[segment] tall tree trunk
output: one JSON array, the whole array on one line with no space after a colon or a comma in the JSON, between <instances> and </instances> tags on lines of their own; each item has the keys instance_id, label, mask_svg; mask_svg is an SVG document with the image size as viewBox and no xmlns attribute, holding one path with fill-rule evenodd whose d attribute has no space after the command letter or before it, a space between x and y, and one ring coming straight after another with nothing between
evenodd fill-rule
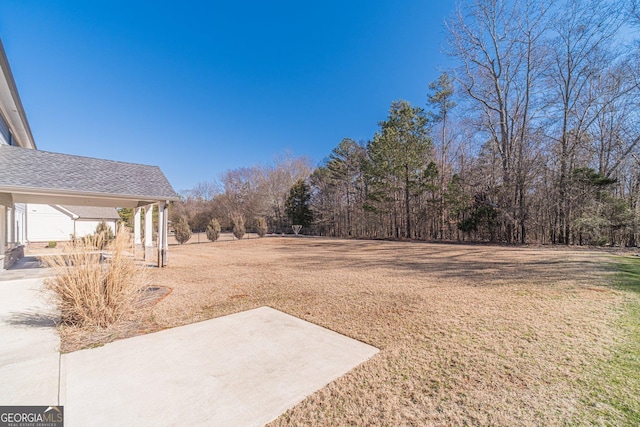
<instances>
[{"instance_id":1,"label":"tall tree trunk","mask_svg":"<svg viewBox=\"0 0 640 427\"><path fill-rule=\"evenodd\" d=\"M408 165L405 165L405 181L404 185L405 199L406 226L406 236L409 240L412 238L411 233L411 223L410 194L409 170Z\"/></svg>"}]
</instances>

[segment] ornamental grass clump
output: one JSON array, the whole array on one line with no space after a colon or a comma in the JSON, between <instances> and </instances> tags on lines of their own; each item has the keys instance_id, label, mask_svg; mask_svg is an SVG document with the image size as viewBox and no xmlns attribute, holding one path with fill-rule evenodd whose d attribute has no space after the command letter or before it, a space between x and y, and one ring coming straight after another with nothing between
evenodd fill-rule
<instances>
[{"instance_id":1,"label":"ornamental grass clump","mask_svg":"<svg viewBox=\"0 0 640 427\"><path fill-rule=\"evenodd\" d=\"M100 234L80 239L69 246L63 254L50 257L46 261L54 270L54 276L45 281L45 287L51 291L60 311L62 324L85 328L104 328L117 323L135 312L140 296L148 284L145 267L137 263L133 257L133 248L131 234L122 226L114 239L106 245L106 252L99 249L104 245L104 235Z\"/></svg>"}]
</instances>

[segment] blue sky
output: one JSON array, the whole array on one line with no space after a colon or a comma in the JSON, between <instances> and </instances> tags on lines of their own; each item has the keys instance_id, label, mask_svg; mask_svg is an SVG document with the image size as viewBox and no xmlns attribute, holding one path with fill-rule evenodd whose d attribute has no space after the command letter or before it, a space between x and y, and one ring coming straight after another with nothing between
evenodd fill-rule
<instances>
[{"instance_id":1,"label":"blue sky","mask_svg":"<svg viewBox=\"0 0 640 427\"><path fill-rule=\"evenodd\" d=\"M317 164L345 137L361 140L370 139L394 99L406 99L415 105L425 106L428 86L448 63L442 51L445 37L443 21L454 9L454 1L403 0L355 1L250 1L246 2L186 1L181 2L100 0L91 1L21 0L0 1L0 32L38 148L44 150L160 166L177 191L188 189L201 181L213 181L228 169L268 162L288 150L295 156L307 156Z\"/></svg>"}]
</instances>

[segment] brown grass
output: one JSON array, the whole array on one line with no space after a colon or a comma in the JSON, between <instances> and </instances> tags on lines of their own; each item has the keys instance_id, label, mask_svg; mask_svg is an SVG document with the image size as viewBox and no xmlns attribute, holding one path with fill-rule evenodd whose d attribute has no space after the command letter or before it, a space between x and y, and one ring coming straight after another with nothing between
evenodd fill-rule
<instances>
[{"instance_id":1,"label":"brown grass","mask_svg":"<svg viewBox=\"0 0 640 427\"><path fill-rule=\"evenodd\" d=\"M154 282L175 290L152 311L158 328L174 326L267 305L381 348L377 356L308 398L273 423L279 425L552 425L580 423L590 403L583 383L591 377L593 364L605 358L617 337L612 325L626 296L607 287L610 277L602 267L607 255L588 251L361 241L297 238L269 238L265 239L171 247L168 269L154 271Z\"/></svg>"},{"instance_id":2,"label":"brown grass","mask_svg":"<svg viewBox=\"0 0 640 427\"><path fill-rule=\"evenodd\" d=\"M584 415L595 404L585 385L593 381L594 365L607 358L618 337L614 324L628 295L608 288L610 274L602 266L608 260L605 254L587 251L370 241L358 241L289 237L171 246L169 253L169 268L152 270L153 284L173 288L173 292L156 305L147 320L146 329L167 328L266 305L381 348L379 355L312 395L272 423L276 425L543 425L586 424ZM607 423L616 424L615 414Z\"/></svg>"}]
</instances>

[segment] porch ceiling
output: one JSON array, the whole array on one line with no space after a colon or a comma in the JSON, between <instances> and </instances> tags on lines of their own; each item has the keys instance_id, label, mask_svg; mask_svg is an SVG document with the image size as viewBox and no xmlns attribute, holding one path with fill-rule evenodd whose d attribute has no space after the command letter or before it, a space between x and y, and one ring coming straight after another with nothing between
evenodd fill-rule
<instances>
[{"instance_id":1,"label":"porch ceiling","mask_svg":"<svg viewBox=\"0 0 640 427\"><path fill-rule=\"evenodd\" d=\"M100 195L66 194L52 192L50 193L41 192L37 193L29 193L19 191L15 192L9 192L14 203L22 203L60 205L87 206L132 208L143 206L166 200L152 199L136 199L112 197L104 197Z\"/></svg>"}]
</instances>

